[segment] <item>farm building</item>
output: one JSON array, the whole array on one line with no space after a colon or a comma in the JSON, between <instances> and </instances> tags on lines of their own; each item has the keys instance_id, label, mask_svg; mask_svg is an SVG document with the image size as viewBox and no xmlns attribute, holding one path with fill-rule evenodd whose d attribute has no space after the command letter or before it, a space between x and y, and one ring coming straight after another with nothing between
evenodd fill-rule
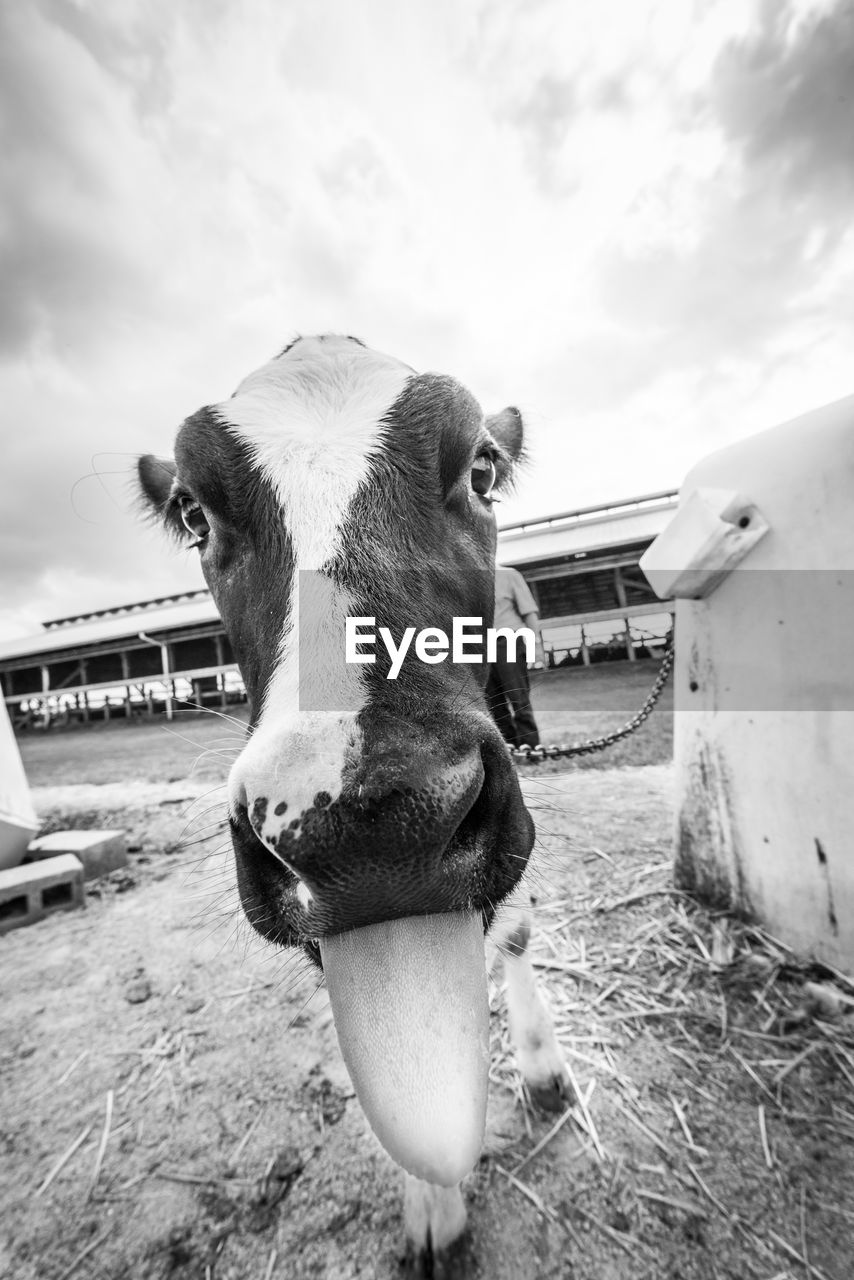
<instances>
[{"instance_id":1,"label":"farm building","mask_svg":"<svg viewBox=\"0 0 854 1280\"><path fill-rule=\"evenodd\" d=\"M0 644L0 681L10 717L17 728L105 716L165 713L170 718L177 703L224 706L245 696L230 645L208 590L202 590L49 621L38 634ZM506 526L499 531L499 562L520 569L537 599L549 665L582 664L654 653L670 628L670 608L655 597L637 564L642 554L666 524L676 506L676 491L665 491Z\"/></svg>"}]
</instances>

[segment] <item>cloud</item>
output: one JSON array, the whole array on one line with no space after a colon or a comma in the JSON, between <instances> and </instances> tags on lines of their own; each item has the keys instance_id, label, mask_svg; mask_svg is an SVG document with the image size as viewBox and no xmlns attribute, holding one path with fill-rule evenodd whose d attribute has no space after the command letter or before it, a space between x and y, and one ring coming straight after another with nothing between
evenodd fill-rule
<instances>
[{"instance_id":1,"label":"cloud","mask_svg":"<svg viewBox=\"0 0 854 1280\"><path fill-rule=\"evenodd\" d=\"M823 315L833 312L850 335L851 246L854 110L854 13L844 4L805 14L802 6L761 5L757 25L707 46L708 79L700 80L681 66L656 89L650 72L667 64L661 49L624 70L621 94L608 96L608 113L627 136L622 151L601 120L599 81L583 72L566 123L564 148L545 145L560 135L553 121L539 123L540 159L547 154L558 175L576 163L589 207L601 210L597 226L589 223L587 292L593 301L580 332L565 335L563 393L574 412L600 413L608 404L630 418L634 400L673 373L692 374L707 399L712 380L730 381L733 368L748 362L768 384L780 376L779 352L785 350L788 364L807 364ZM551 355L541 371L557 392L561 375ZM618 179L595 177L599 167L622 169ZM585 201L573 200L575 217Z\"/></svg>"},{"instance_id":2,"label":"cloud","mask_svg":"<svg viewBox=\"0 0 854 1280\"><path fill-rule=\"evenodd\" d=\"M180 7L165 0L130 0L109 9L61 0L36 0L36 8L51 26L68 35L110 78L123 92L129 93L135 115L142 121L167 109L173 95L173 82L166 52L175 35L181 16L201 17L198 0L184 0ZM226 0L208 0L204 7L210 16L221 11Z\"/></svg>"},{"instance_id":3,"label":"cloud","mask_svg":"<svg viewBox=\"0 0 854 1280\"><path fill-rule=\"evenodd\" d=\"M133 409L114 392L107 395L100 384L90 389L74 383L60 363L41 358L37 386L19 369L4 378L4 411L13 426L4 439L4 467L0 473L2 612L6 630L32 631L47 617L144 598L203 584L195 559L174 551L155 529L148 527L138 518L134 480L136 455L150 442L167 447L176 422L157 422L151 399L142 395ZM50 421L54 428L47 437L41 418Z\"/></svg>"},{"instance_id":4,"label":"cloud","mask_svg":"<svg viewBox=\"0 0 854 1280\"><path fill-rule=\"evenodd\" d=\"M103 72L79 43L30 6L3 6L0 10L0 116L4 121L0 183L3 216L0 222L0 266L5 284L0 299L0 356L13 357L38 340L77 349L97 340L99 319L148 294L138 245L148 239L145 226L128 197L127 172L143 184L153 179L152 151L136 131L126 98L107 83Z\"/></svg>"},{"instance_id":5,"label":"cloud","mask_svg":"<svg viewBox=\"0 0 854 1280\"><path fill-rule=\"evenodd\" d=\"M572 126L573 117L578 109L578 92L574 78L547 73L534 81L525 97L510 107L507 114L507 120L525 136L541 181L547 186L552 160L564 144Z\"/></svg>"},{"instance_id":6,"label":"cloud","mask_svg":"<svg viewBox=\"0 0 854 1280\"><path fill-rule=\"evenodd\" d=\"M822 275L845 268L845 242L854 209L854 154L849 143L854 130L854 13L844 4L793 27L791 9L765 5L760 31L725 45L716 61L708 94L695 103L694 118L702 129L719 128L723 138L714 172L686 182L686 169L675 170L662 181L661 197L673 212L684 202L693 235L683 242L666 216L654 216L654 235L633 243L631 218L616 244L606 245L601 258L601 282L610 310L649 332L652 347L673 366L712 362L728 357L761 359L765 345L796 320Z\"/></svg>"},{"instance_id":7,"label":"cloud","mask_svg":"<svg viewBox=\"0 0 854 1280\"><path fill-rule=\"evenodd\" d=\"M716 111L729 140L741 148L746 164L760 166L799 205L810 204L816 216L835 223L847 217L854 185L854 8L840 0L830 9L800 17L791 6L765 4L761 28L755 35L726 46L715 68L712 90Z\"/></svg>"}]
</instances>

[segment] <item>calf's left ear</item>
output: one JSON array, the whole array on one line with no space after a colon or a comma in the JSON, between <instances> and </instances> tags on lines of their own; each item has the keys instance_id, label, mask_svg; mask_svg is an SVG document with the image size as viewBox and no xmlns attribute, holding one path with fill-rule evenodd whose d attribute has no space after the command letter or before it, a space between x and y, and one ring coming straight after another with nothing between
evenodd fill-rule
<instances>
[{"instance_id":1,"label":"calf's left ear","mask_svg":"<svg viewBox=\"0 0 854 1280\"><path fill-rule=\"evenodd\" d=\"M139 458L137 468L140 490L145 503L158 515L162 515L169 497L177 470L175 462L170 459L159 458L152 455L144 455Z\"/></svg>"},{"instance_id":2,"label":"calf's left ear","mask_svg":"<svg viewBox=\"0 0 854 1280\"><path fill-rule=\"evenodd\" d=\"M522 452L524 430L522 416L519 410L514 407L507 407L499 412L486 417L485 425L497 442L513 461L517 461Z\"/></svg>"}]
</instances>

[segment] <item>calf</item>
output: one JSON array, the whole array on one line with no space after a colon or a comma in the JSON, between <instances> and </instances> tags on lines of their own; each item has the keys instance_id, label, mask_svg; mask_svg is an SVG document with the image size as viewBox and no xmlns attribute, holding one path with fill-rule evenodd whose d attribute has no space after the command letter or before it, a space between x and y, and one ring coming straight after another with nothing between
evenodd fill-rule
<instances>
[{"instance_id":1,"label":"calf","mask_svg":"<svg viewBox=\"0 0 854 1280\"><path fill-rule=\"evenodd\" d=\"M486 418L470 393L449 377L421 374L349 336L300 338L241 384L231 399L196 412L178 431L174 461L142 457L138 473L146 500L177 537L194 545L245 680L253 729L229 779L230 820L240 898L250 925L277 947L301 947L325 972L341 1050L361 1104L380 1142L407 1173L405 1216L410 1247L421 1264L455 1241L466 1221L459 1183L479 1157L486 1107L488 1016L483 934L489 927L505 960L510 1018L521 1069L536 1100L557 1106L568 1091L566 1068L533 981L525 913L494 919L521 879L535 834L505 744L485 709L485 664L407 658L394 680L385 650L378 645L372 662L344 662L346 618L372 618L399 640L406 627L451 629L455 616L492 622L496 492L508 483L522 446L522 420L514 408Z\"/></svg>"}]
</instances>

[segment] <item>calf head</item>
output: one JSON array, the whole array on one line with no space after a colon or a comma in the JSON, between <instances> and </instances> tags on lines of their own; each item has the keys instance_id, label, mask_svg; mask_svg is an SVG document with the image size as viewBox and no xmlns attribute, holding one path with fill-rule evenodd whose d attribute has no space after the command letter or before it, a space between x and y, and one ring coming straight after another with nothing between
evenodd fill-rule
<instances>
[{"instance_id":1,"label":"calf head","mask_svg":"<svg viewBox=\"0 0 854 1280\"><path fill-rule=\"evenodd\" d=\"M395 1083L383 1083L386 1058L450 1052L452 1075L466 1072L454 1048L469 1022L481 1028L464 1057L484 1079L484 983L471 979L473 944L525 869L534 831L503 741L484 707L485 664L405 660L397 679L389 679L389 658L379 646L372 664L344 661L345 618L372 618L399 640L405 627L451 629L454 616L493 621L494 492L507 482L522 445L522 419L513 408L487 418L469 393L451 378L421 374L351 338L328 335L299 339L242 383L230 400L200 410L179 428L174 461L144 457L138 467L144 495L174 534L198 547L204 573L240 666L250 702L251 733L229 779L230 816L240 897L250 924L273 944L301 947L326 969L341 1045L358 1091L379 1136L410 1171L437 1181L453 1181L461 1171L398 1140L400 1127L429 1132L452 1092L485 1092L463 1081L402 1082L401 1091L436 1095L425 1108L395 1096ZM456 1025L447 1029L450 986L459 994ZM437 1018L445 1025L430 1047Z\"/></svg>"}]
</instances>

